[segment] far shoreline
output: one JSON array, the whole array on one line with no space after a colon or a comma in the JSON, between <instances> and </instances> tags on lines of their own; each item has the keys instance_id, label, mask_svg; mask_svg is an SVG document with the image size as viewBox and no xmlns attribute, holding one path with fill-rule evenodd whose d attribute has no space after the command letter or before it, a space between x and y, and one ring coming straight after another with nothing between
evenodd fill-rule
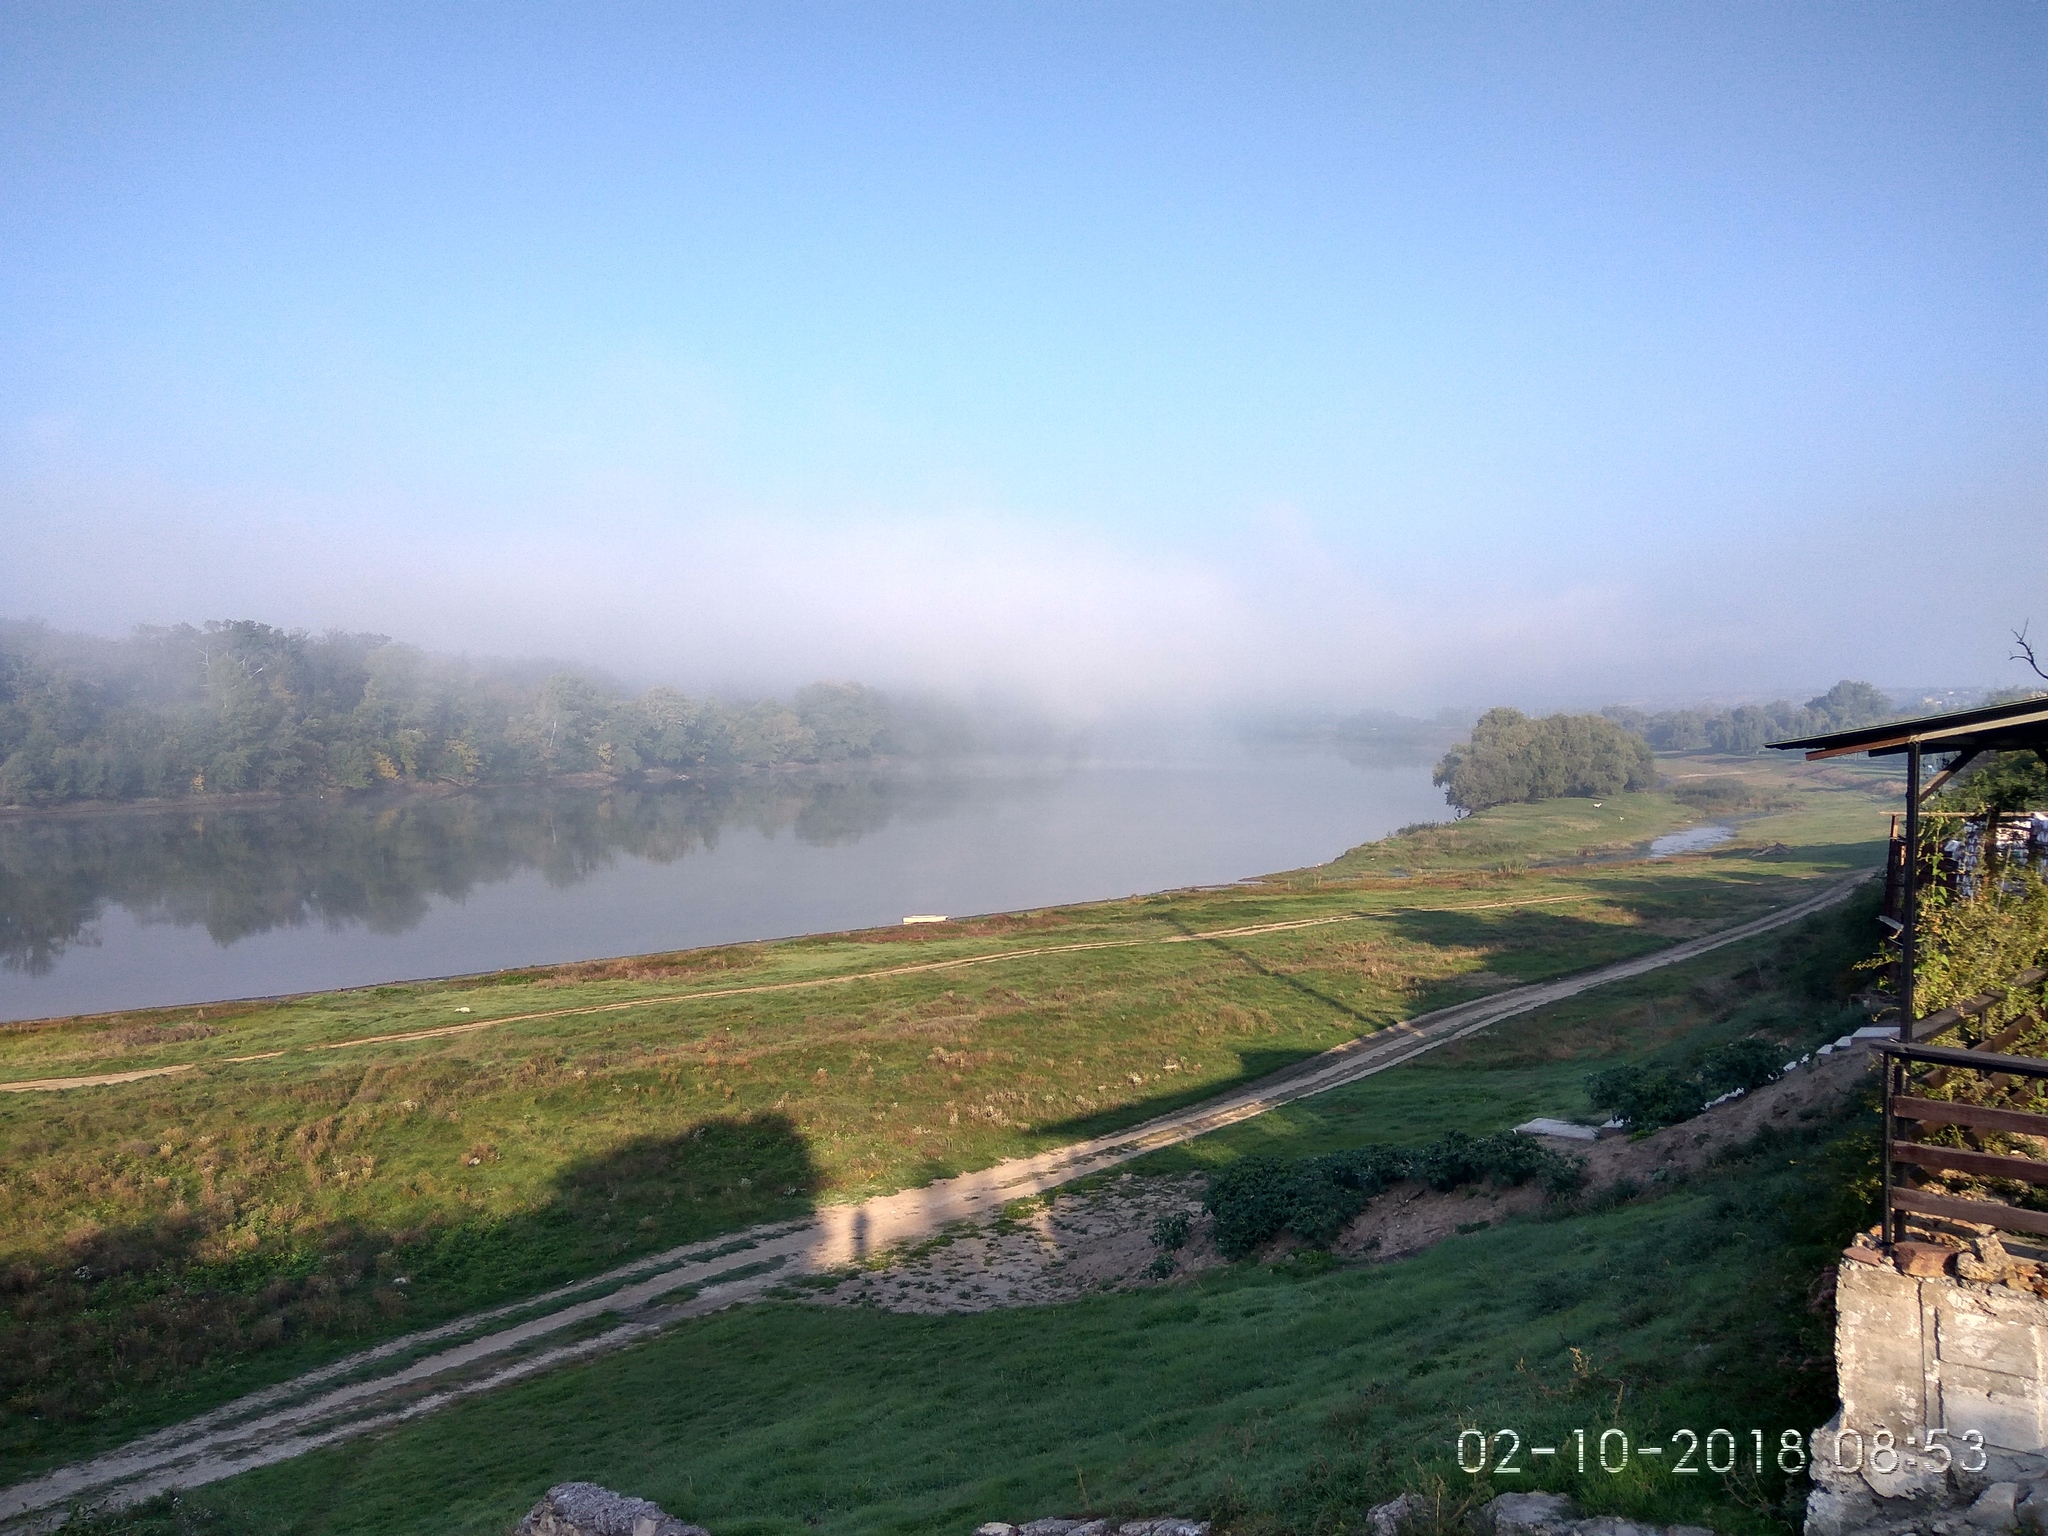
<instances>
[{"instance_id":1,"label":"far shoreline","mask_svg":"<svg viewBox=\"0 0 2048 1536\"><path fill-rule=\"evenodd\" d=\"M596 770L538 778L474 783L395 781L358 789L340 786L298 791L259 791L121 800L68 800L45 803L0 805L0 823L136 813L150 814L265 809L330 801L345 805L366 805L380 801L437 800L466 795L551 789L654 789L685 782L713 786L723 783L865 772L883 775L908 775L944 769L959 771L985 770L997 762L1070 765L1067 758L998 758L981 756L953 759L871 758L815 763L784 763L685 773L661 768L620 775Z\"/></svg>"}]
</instances>

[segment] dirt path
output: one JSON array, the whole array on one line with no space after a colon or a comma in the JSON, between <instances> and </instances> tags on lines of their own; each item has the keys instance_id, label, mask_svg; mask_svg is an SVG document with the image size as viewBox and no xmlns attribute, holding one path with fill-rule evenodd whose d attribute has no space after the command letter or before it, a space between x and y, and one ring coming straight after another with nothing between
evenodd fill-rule
<instances>
[{"instance_id":1,"label":"dirt path","mask_svg":"<svg viewBox=\"0 0 2048 1536\"><path fill-rule=\"evenodd\" d=\"M392 1425L557 1365L636 1342L671 1322L751 1300L796 1278L835 1271L1000 1213L1006 1205L1393 1067L1500 1021L1772 931L1840 903L1874 872L1863 872L1760 918L1630 960L1442 1009L1345 1044L1212 1100L1109 1135L853 1205L826 1207L804 1224L772 1226L670 1250L551 1293L390 1341L95 1457L0 1491L0 1531L46 1530L60 1523L72 1504L123 1506L175 1487L199 1486ZM1260 928L1176 937L1179 940L1240 936Z\"/></svg>"},{"instance_id":2,"label":"dirt path","mask_svg":"<svg viewBox=\"0 0 2048 1536\"><path fill-rule=\"evenodd\" d=\"M195 1064L188 1063L175 1065L77 1077L42 1079L0 1083L0 1092L36 1092L59 1091L82 1087L113 1085L178 1074L195 1070Z\"/></svg>"}]
</instances>

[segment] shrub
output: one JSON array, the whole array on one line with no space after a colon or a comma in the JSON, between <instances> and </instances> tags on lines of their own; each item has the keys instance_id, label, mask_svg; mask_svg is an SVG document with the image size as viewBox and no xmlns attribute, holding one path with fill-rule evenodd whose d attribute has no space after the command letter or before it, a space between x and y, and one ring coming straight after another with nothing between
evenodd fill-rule
<instances>
[{"instance_id":1,"label":"shrub","mask_svg":"<svg viewBox=\"0 0 2048 1536\"><path fill-rule=\"evenodd\" d=\"M1709 1098L1731 1091L1750 1092L1782 1077L1784 1049L1769 1040L1750 1038L1729 1043L1710 1051L1702 1062L1701 1077Z\"/></svg>"},{"instance_id":2,"label":"shrub","mask_svg":"<svg viewBox=\"0 0 2048 1536\"><path fill-rule=\"evenodd\" d=\"M2031 871L2006 866L1998 883L1983 882L1985 888L1975 897L1956 896L1937 885L1923 892L1915 1004L1923 1016L2008 984L2016 973L2048 962L2048 880ZM2016 999L1993 1011L2001 1020L2032 1005L2029 999Z\"/></svg>"},{"instance_id":3,"label":"shrub","mask_svg":"<svg viewBox=\"0 0 2048 1536\"><path fill-rule=\"evenodd\" d=\"M1308 1164L1270 1157L1246 1157L1213 1175L1204 1202L1212 1217L1214 1235L1221 1251L1230 1258L1242 1257L1287 1229L1302 1192L1296 1189Z\"/></svg>"},{"instance_id":4,"label":"shrub","mask_svg":"<svg viewBox=\"0 0 2048 1536\"><path fill-rule=\"evenodd\" d=\"M1731 1091L1751 1091L1782 1076L1783 1047L1765 1039L1749 1038L1720 1046L1706 1053L1692 1071L1623 1066L1590 1075L1585 1086L1593 1106L1637 1130L1651 1130L1685 1121L1700 1113L1709 1101Z\"/></svg>"},{"instance_id":5,"label":"shrub","mask_svg":"<svg viewBox=\"0 0 2048 1536\"><path fill-rule=\"evenodd\" d=\"M1583 1181L1583 1165L1527 1138L1505 1131L1480 1138L1454 1131L1421 1148L1374 1145L1302 1159L1247 1157L1213 1175L1205 1200L1220 1250L1233 1259L1243 1257L1286 1231L1311 1247L1328 1247L1376 1195L1395 1182L1418 1179L1441 1191L1484 1180L1518 1186L1536 1178L1552 1193L1570 1192Z\"/></svg>"},{"instance_id":6,"label":"shrub","mask_svg":"<svg viewBox=\"0 0 2048 1536\"><path fill-rule=\"evenodd\" d=\"M1596 1109L1639 1130L1653 1129L1687 1120L1701 1111L1708 1096L1694 1075L1627 1065L1590 1075L1586 1082L1587 1096Z\"/></svg>"},{"instance_id":7,"label":"shrub","mask_svg":"<svg viewBox=\"0 0 2048 1536\"><path fill-rule=\"evenodd\" d=\"M1178 1250L1184 1246L1190 1233L1191 1220L1187 1212L1175 1212L1158 1217L1153 1223L1151 1236L1153 1244L1161 1249L1169 1252Z\"/></svg>"}]
</instances>

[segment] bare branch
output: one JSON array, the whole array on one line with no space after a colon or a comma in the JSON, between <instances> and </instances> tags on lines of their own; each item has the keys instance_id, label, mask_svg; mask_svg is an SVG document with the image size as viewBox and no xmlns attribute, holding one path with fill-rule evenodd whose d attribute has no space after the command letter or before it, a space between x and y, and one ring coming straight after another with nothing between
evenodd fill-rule
<instances>
[{"instance_id":1,"label":"bare branch","mask_svg":"<svg viewBox=\"0 0 2048 1536\"><path fill-rule=\"evenodd\" d=\"M2027 637L2030 620L2014 633L2014 642L2019 649L2008 657L2012 660L2023 661L2037 675L2048 681L2048 671L2044 671Z\"/></svg>"}]
</instances>

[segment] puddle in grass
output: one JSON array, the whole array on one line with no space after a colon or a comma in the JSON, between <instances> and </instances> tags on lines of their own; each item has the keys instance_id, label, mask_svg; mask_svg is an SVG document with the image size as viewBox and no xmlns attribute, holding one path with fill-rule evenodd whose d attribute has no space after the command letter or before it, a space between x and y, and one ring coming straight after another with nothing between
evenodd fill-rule
<instances>
[{"instance_id":1,"label":"puddle in grass","mask_svg":"<svg viewBox=\"0 0 2048 1536\"><path fill-rule=\"evenodd\" d=\"M1733 838L1736 829L1719 823L1685 829L1656 838L1650 843L1650 857L1659 858L1705 850L1719 845Z\"/></svg>"}]
</instances>

